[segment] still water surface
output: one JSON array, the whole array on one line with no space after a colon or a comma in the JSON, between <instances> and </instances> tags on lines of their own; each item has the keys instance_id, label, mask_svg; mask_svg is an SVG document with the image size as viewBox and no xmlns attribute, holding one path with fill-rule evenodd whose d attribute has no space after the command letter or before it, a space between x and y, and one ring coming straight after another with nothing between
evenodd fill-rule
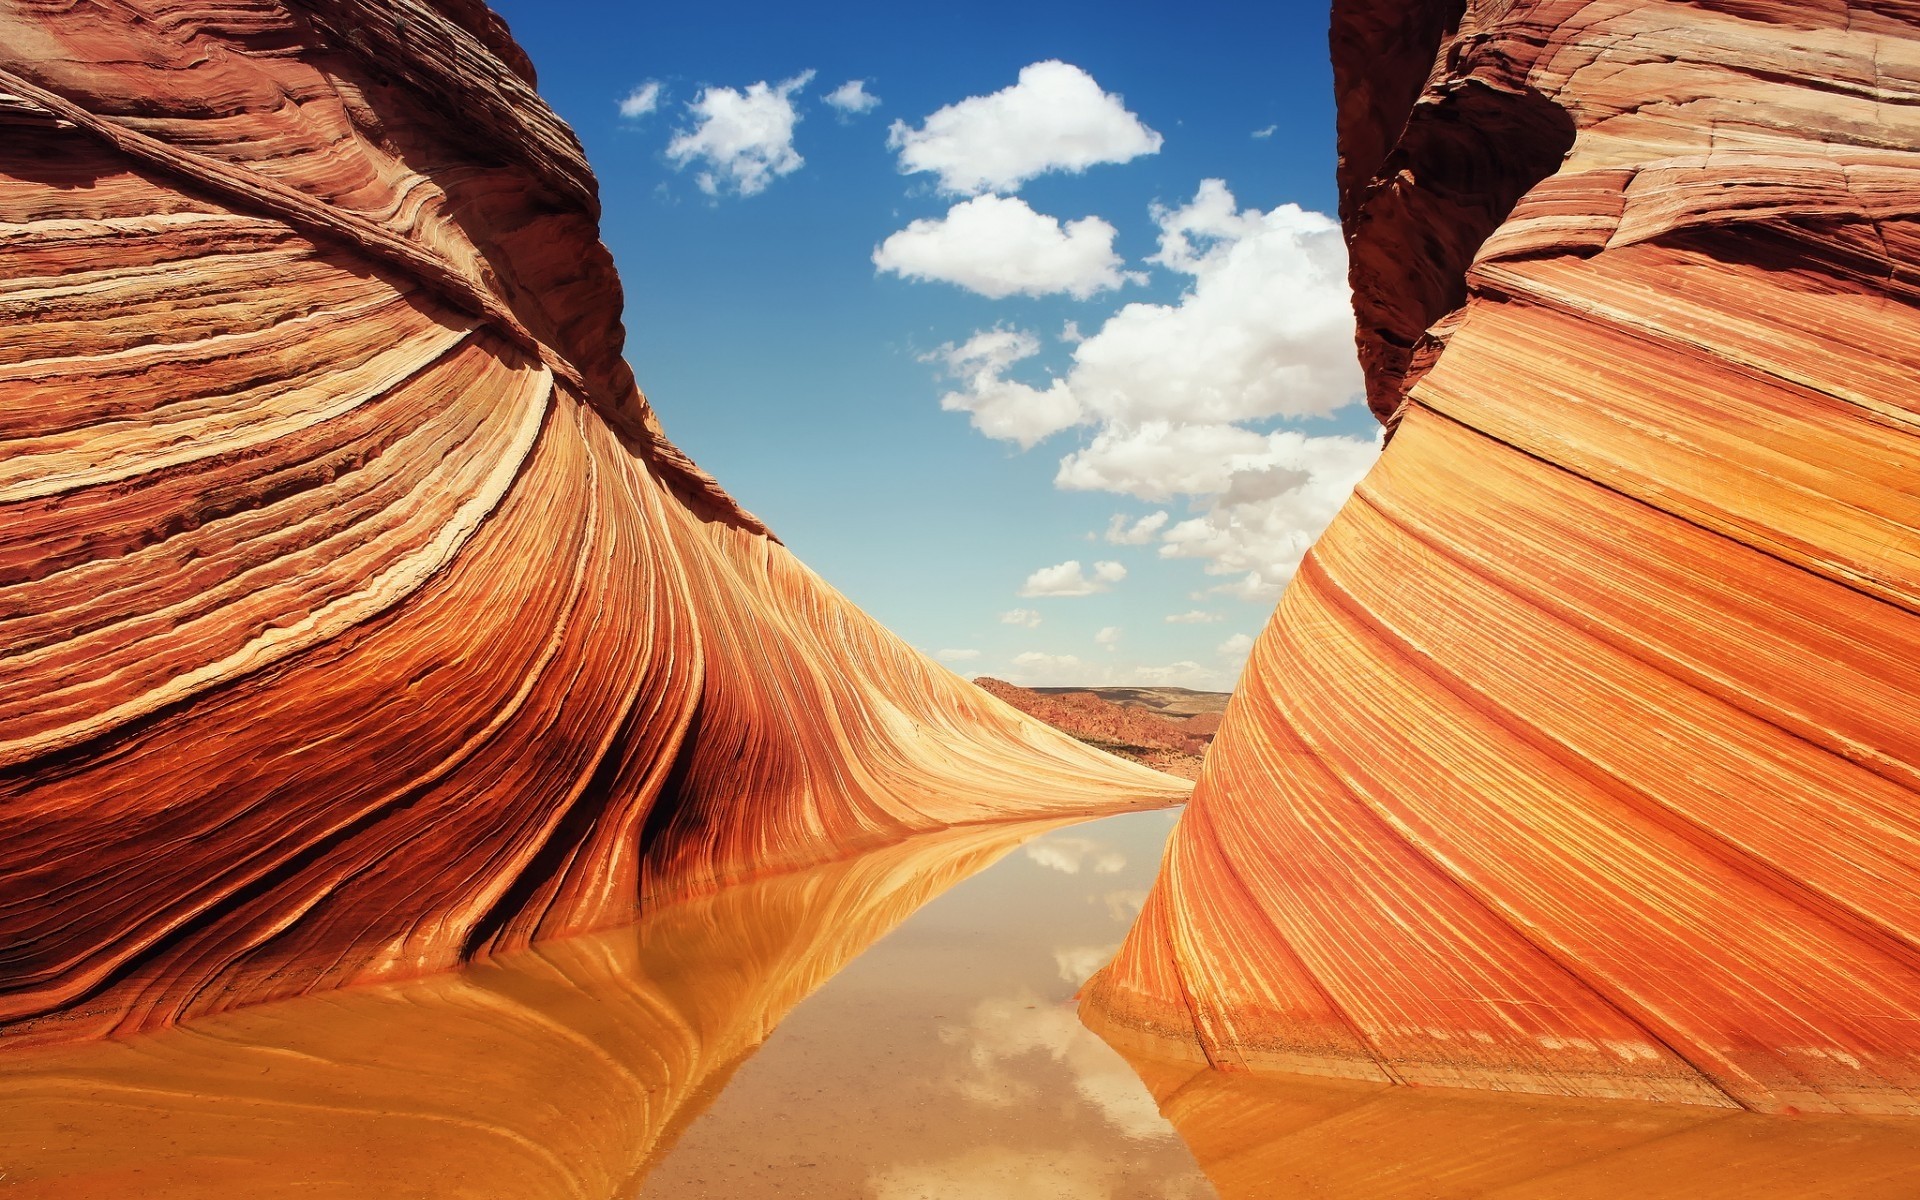
<instances>
[{"instance_id":1,"label":"still water surface","mask_svg":"<svg viewBox=\"0 0 1920 1200\"><path fill-rule=\"evenodd\" d=\"M778 1196L866 1200L1158 1200L1338 1197L1348 1200L1702 1198L1920 1199L1920 1120L1765 1117L1693 1106L1562 1100L1222 1072L1119 1055L1077 1022L1072 993L1122 938L1150 884L1175 814L1160 810L1090 821L962 828L658 909L634 926L542 945L453 973L243 1009L156 1033L74 1046L0 1050L0 1198L203 1197L741 1200Z\"/></svg>"},{"instance_id":2,"label":"still water surface","mask_svg":"<svg viewBox=\"0 0 1920 1200\"><path fill-rule=\"evenodd\" d=\"M918 1200L926 1198L1175 1200L1216 1195L1133 1068L1077 1020L1073 999L1081 983L1112 956L1146 896L1177 813L1167 810L1118 816L1038 834L986 869L929 902L795 1008L655 1168L641 1193L650 1200L776 1196Z\"/></svg>"},{"instance_id":3,"label":"still water surface","mask_svg":"<svg viewBox=\"0 0 1920 1200\"><path fill-rule=\"evenodd\" d=\"M659 909L636 925L501 956L459 972L252 1007L129 1039L0 1053L0 1197L461 1197L465 1198L760 1197L1194 1197L1214 1194L1137 1074L1075 1019L1070 996L1124 934L1152 877L1175 814L1154 810L1065 828L1060 821L958 829Z\"/></svg>"}]
</instances>

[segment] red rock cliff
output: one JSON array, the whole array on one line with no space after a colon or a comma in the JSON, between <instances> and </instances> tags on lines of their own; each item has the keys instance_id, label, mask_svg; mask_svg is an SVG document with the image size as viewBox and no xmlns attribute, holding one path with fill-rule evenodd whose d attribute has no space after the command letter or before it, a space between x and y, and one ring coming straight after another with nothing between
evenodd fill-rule
<instances>
[{"instance_id":1,"label":"red rock cliff","mask_svg":"<svg viewBox=\"0 0 1920 1200\"><path fill-rule=\"evenodd\" d=\"M574 136L534 94L531 68L492 14L470 0L244 0L213 6L156 0L0 1L0 1022L15 1039L129 1028L316 987L441 969L479 952L629 919L639 898L833 857L945 824L1177 797L1180 785L1057 736L912 653L816 578L666 440L621 357L620 286L597 236L595 186Z\"/></svg>"},{"instance_id":2,"label":"red rock cliff","mask_svg":"<svg viewBox=\"0 0 1920 1200\"><path fill-rule=\"evenodd\" d=\"M1920 349L1920 6L1904 3L1338 0L1333 18L1343 209L1371 404L1395 430L1385 455L1308 558L1258 644L1138 927L1091 993L1089 1015L1109 1030L1214 1062L1384 1080L1788 1109L1920 1113Z\"/></svg>"}]
</instances>

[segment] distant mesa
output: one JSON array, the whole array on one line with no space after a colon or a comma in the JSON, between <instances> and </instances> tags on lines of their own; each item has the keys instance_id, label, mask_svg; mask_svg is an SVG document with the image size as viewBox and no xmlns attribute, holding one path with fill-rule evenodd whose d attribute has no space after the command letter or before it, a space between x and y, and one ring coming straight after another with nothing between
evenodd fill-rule
<instances>
[{"instance_id":1,"label":"distant mesa","mask_svg":"<svg viewBox=\"0 0 1920 1200\"><path fill-rule=\"evenodd\" d=\"M1085 1015L1118 1044L1214 1066L1590 1097L1633 1097L1772 1111L1920 1114L1920 357L1920 9L1890 4L1336 0L1332 25L1343 216L1369 402L1392 435L1384 455L1304 562L1256 647L1138 923L1114 964L1088 986Z\"/></svg>"},{"instance_id":2,"label":"distant mesa","mask_svg":"<svg viewBox=\"0 0 1920 1200\"><path fill-rule=\"evenodd\" d=\"M1197 779L1206 749L1218 727L1229 694L1166 688L1099 687L1087 688L1054 687L1027 689L988 676L973 680L978 687L1015 708L1087 744L1163 772L1187 779Z\"/></svg>"}]
</instances>

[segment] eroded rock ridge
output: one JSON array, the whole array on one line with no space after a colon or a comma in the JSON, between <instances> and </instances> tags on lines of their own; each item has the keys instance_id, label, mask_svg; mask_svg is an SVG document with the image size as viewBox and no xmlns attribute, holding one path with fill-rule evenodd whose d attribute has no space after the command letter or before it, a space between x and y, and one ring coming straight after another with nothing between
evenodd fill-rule
<instances>
[{"instance_id":1,"label":"eroded rock ridge","mask_svg":"<svg viewBox=\"0 0 1920 1200\"><path fill-rule=\"evenodd\" d=\"M918 656L819 580L667 441L622 357L621 289L597 233L596 187L575 137L535 94L532 69L496 17L472 0L240 0L219 5L123 0L77 5L0 0L0 1026L15 1041L103 1032L349 982L422 974L485 952L631 919L639 901L839 856L946 824L1177 798L1181 785L1053 734Z\"/></svg>"}]
</instances>

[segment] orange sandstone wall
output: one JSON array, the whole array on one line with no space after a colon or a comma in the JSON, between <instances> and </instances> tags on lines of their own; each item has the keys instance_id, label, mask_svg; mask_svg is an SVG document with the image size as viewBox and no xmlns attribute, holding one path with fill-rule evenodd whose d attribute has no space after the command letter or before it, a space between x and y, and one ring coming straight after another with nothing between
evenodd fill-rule
<instances>
[{"instance_id":1,"label":"orange sandstone wall","mask_svg":"<svg viewBox=\"0 0 1920 1200\"><path fill-rule=\"evenodd\" d=\"M1108 1031L1213 1062L1387 1081L1685 1101L1768 1110L1920 1113L1920 252L1920 5L1881 3L1339 0L1333 19L1344 216L1371 404L1394 431L1385 455L1305 562L1256 648L1139 925L1089 995L1089 1015Z\"/></svg>"},{"instance_id":2,"label":"orange sandstone wall","mask_svg":"<svg viewBox=\"0 0 1920 1200\"><path fill-rule=\"evenodd\" d=\"M668 442L621 358L620 287L597 233L596 186L573 135L535 95L531 67L494 16L470 0L104 0L80 5L0 0L0 1025L13 1040L103 1033L326 986L440 970L479 953L630 919L640 900L835 857L950 823L1177 799L1181 785L1057 736L919 657L822 583Z\"/></svg>"}]
</instances>

